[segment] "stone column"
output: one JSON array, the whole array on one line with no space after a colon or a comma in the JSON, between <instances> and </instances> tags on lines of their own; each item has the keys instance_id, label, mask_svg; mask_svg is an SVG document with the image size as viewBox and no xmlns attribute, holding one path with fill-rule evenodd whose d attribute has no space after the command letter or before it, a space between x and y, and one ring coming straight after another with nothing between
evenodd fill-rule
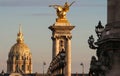
<instances>
[{"instance_id":1,"label":"stone column","mask_svg":"<svg viewBox=\"0 0 120 76\"><path fill-rule=\"evenodd\" d=\"M32 73L32 63L30 59L30 73Z\"/></svg>"},{"instance_id":2,"label":"stone column","mask_svg":"<svg viewBox=\"0 0 120 76\"><path fill-rule=\"evenodd\" d=\"M108 7L107 9L108 9L107 15L108 19L107 17L108 21L107 19L108 23L109 23L117 21L120 21L120 0L108 0L108 5L107 3Z\"/></svg>"},{"instance_id":3,"label":"stone column","mask_svg":"<svg viewBox=\"0 0 120 76\"><path fill-rule=\"evenodd\" d=\"M116 13L115 17L115 21L120 21L120 0L116 0L115 6L116 4L115 9L116 7L115 12L116 10L115 14Z\"/></svg>"},{"instance_id":4,"label":"stone column","mask_svg":"<svg viewBox=\"0 0 120 76\"><path fill-rule=\"evenodd\" d=\"M27 60L25 60L24 63L24 72L27 73L27 67L28 69L27 64Z\"/></svg>"},{"instance_id":5,"label":"stone column","mask_svg":"<svg viewBox=\"0 0 120 76\"><path fill-rule=\"evenodd\" d=\"M110 23L114 21L115 21L115 2L111 0L108 0L107 9L107 18L108 16L107 20L109 24Z\"/></svg>"},{"instance_id":6,"label":"stone column","mask_svg":"<svg viewBox=\"0 0 120 76\"><path fill-rule=\"evenodd\" d=\"M65 76L71 76L71 37L67 37L66 50L66 63L65 72Z\"/></svg>"},{"instance_id":7,"label":"stone column","mask_svg":"<svg viewBox=\"0 0 120 76\"><path fill-rule=\"evenodd\" d=\"M16 59L15 61L16 57L14 55L13 59L13 63L11 64L10 62L10 68L12 65L13 70L12 68L12 71L10 69L10 72L14 72L16 71ZM18 62L17 61L17 63L18 63Z\"/></svg>"},{"instance_id":8,"label":"stone column","mask_svg":"<svg viewBox=\"0 0 120 76\"><path fill-rule=\"evenodd\" d=\"M14 72L16 71L16 65L15 64L11 65L13 66L12 69L12 71L10 69L10 72Z\"/></svg>"},{"instance_id":9,"label":"stone column","mask_svg":"<svg viewBox=\"0 0 120 76\"><path fill-rule=\"evenodd\" d=\"M53 45L52 52L53 50L52 55L52 60L59 52L59 40L56 36L55 38L53 37L52 37L53 43Z\"/></svg>"}]
</instances>

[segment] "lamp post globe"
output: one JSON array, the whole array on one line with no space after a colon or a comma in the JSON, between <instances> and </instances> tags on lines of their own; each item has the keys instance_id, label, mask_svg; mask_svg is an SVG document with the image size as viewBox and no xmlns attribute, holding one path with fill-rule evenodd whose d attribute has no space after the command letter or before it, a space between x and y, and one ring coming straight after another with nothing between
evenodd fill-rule
<instances>
[{"instance_id":1,"label":"lamp post globe","mask_svg":"<svg viewBox=\"0 0 120 76\"><path fill-rule=\"evenodd\" d=\"M61 59L64 60L64 59L66 55L64 50L63 48L60 54Z\"/></svg>"},{"instance_id":2,"label":"lamp post globe","mask_svg":"<svg viewBox=\"0 0 120 76\"><path fill-rule=\"evenodd\" d=\"M99 38L100 38L102 33L104 29L104 25L103 27L100 20L98 24L95 28L95 31L98 37Z\"/></svg>"},{"instance_id":3,"label":"lamp post globe","mask_svg":"<svg viewBox=\"0 0 120 76\"><path fill-rule=\"evenodd\" d=\"M93 35L91 35L88 40L88 43L93 43L94 41Z\"/></svg>"}]
</instances>

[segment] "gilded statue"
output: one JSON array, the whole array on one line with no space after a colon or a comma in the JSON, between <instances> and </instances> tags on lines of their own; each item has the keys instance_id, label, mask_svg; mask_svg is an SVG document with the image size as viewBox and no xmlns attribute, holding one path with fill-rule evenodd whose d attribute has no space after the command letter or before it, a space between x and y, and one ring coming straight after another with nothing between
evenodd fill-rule
<instances>
[{"instance_id":1,"label":"gilded statue","mask_svg":"<svg viewBox=\"0 0 120 76\"><path fill-rule=\"evenodd\" d=\"M70 5L68 2L64 2L66 3L62 6L63 5L55 5L57 4L53 5L49 5L49 7L52 7L56 9L56 13L59 19L65 19L66 17L66 15L69 10L69 7L76 1L73 1Z\"/></svg>"}]
</instances>

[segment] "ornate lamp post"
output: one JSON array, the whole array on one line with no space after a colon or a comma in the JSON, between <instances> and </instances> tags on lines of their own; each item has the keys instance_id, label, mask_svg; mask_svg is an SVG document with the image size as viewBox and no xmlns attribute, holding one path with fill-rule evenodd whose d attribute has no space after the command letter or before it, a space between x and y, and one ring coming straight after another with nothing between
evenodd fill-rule
<instances>
[{"instance_id":1,"label":"ornate lamp post","mask_svg":"<svg viewBox=\"0 0 120 76\"><path fill-rule=\"evenodd\" d=\"M88 40L88 44L89 44L89 46L91 49L97 49L96 53L97 52L97 57L99 58L97 60L94 60L93 58L91 59L90 73L89 73L89 76L99 76L99 73L103 70L101 69L102 64L100 60L100 55L102 50L100 49L100 45L98 44L101 39L102 34L104 30L104 27L102 26L101 21L99 21L98 25L95 27L95 32L96 32L97 36L98 37L97 42L94 42L96 40L93 38L93 35L90 36ZM95 57L95 56L94 56ZM95 59L96 59L96 58Z\"/></svg>"},{"instance_id":2,"label":"ornate lamp post","mask_svg":"<svg viewBox=\"0 0 120 76\"><path fill-rule=\"evenodd\" d=\"M60 57L61 61L60 59L60 65L62 69L62 76L64 76L64 72L65 62L65 58L66 54L63 48L62 51L60 53Z\"/></svg>"},{"instance_id":3,"label":"ornate lamp post","mask_svg":"<svg viewBox=\"0 0 120 76\"><path fill-rule=\"evenodd\" d=\"M98 39L100 39L103 31L104 29L104 28L101 23L101 22L100 20L97 26L96 25L95 31L98 37Z\"/></svg>"},{"instance_id":4,"label":"ornate lamp post","mask_svg":"<svg viewBox=\"0 0 120 76\"><path fill-rule=\"evenodd\" d=\"M95 28L95 31L97 35L98 39L98 42L101 38L102 33L104 29L104 28L101 23L101 22L100 20L98 24ZM92 49L97 49L98 47L99 46L95 43L98 43L93 41L95 41L93 37L93 35L91 35L88 40L89 47Z\"/></svg>"},{"instance_id":5,"label":"ornate lamp post","mask_svg":"<svg viewBox=\"0 0 120 76\"><path fill-rule=\"evenodd\" d=\"M82 76L84 76L84 64L83 63L79 64L82 66Z\"/></svg>"},{"instance_id":6,"label":"ornate lamp post","mask_svg":"<svg viewBox=\"0 0 120 76\"><path fill-rule=\"evenodd\" d=\"M43 76L44 76L44 67L46 64L46 62L43 62Z\"/></svg>"}]
</instances>

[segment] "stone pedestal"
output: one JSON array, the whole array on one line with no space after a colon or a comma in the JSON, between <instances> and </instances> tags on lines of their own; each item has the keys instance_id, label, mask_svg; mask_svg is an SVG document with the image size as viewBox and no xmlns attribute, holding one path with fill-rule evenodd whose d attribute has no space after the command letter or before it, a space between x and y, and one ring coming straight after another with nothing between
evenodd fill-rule
<instances>
[{"instance_id":1,"label":"stone pedestal","mask_svg":"<svg viewBox=\"0 0 120 76\"><path fill-rule=\"evenodd\" d=\"M99 41L100 49L104 49L100 51L102 51L100 55L102 57L101 60L102 63L107 64L105 65L107 70L106 71L106 76L120 76L120 65L119 67L120 63L120 21L116 21L118 22L109 23L107 24L105 30L103 32L101 40ZM102 61L103 59L104 61L105 62Z\"/></svg>"},{"instance_id":2,"label":"stone pedestal","mask_svg":"<svg viewBox=\"0 0 120 76\"><path fill-rule=\"evenodd\" d=\"M120 76L120 65L119 67L120 63L120 0L107 0L108 2L108 16L107 21L108 21L102 34L101 38L98 43L99 47L99 56L100 54L99 60L101 61L102 65L103 66L105 67L104 72L105 72L105 76Z\"/></svg>"},{"instance_id":3,"label":"stone pedestal","mask_svg":"<svg viewBox=\"0 0 120 76\"><path fill-rule=\"evenodd\" d=\"M57 54L61 51L62 51L63 48L66 52L66 58L65 59L66 65L64 69L64 72L65 76L71 76L71 39L72 37L71 30L75 27L73 26L69 23L67 19L56 19L56 22L51 26L49 28L52 32L53 47L53 50L52 53L53 51L52 56L53 59L56 55L57 57Z\"/></svg>"},{"instance_id":4,"label":"stone pedestal","mask_svg":"<svg viewBox=\"0 0 120 76\"><path fill-rule=\"evenodd\" d=\"M95 65L94 63L93 65L92 63L90 70L90 75L92 72L92 74L96 73L96 75L95 76L120 76L120 0L107 0L108 4L107 5L108 10L107 13L108 17L107 15L108 19L107 17L107 24L104 29L101 33L101 35L95 44L97 45L96 50L97 48L97 62L95 60ZM92 68L92 66L96 66L95 67L97 66L97 68ZM96 64L96 63L99 63L100 64ZM91 75L93 76L95 75Z\"/></svg>"},{"instance_id":5,"label":"stone pedestal","mask_svg":"<svg viewBox=\"0 0 120 76\"><path fill-rule=\"evenodd\" d=\"M108 14L107 18L108 16L107 20L108 18L108 23L119 21L120 21L120 0L108 0L108 9L107 16Z\"/></svg>"}]
</instances>

